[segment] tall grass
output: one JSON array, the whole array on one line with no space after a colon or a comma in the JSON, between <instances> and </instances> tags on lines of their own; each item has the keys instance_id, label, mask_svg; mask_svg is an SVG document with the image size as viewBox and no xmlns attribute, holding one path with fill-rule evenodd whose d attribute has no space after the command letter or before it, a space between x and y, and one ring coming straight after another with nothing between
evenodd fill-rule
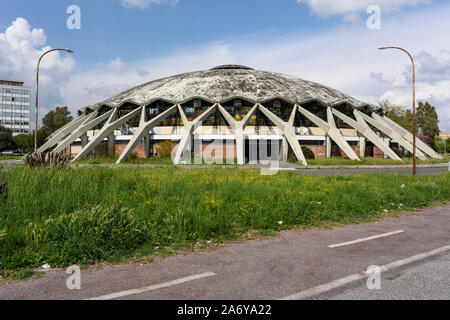
<instances>
[{"instance_id":1,"label":"tall grass","mask_svg":"<svg viewBox=\"0 0 450 320\"><path fill-rule=\"evenodd\" d=\"M450 173L433 176L416 176L389 174L365 174L353 176L340 175L330 176L306 176L290 172L282 172L272 176L261 176L257 170L204 169L186 169L170 167L159 168L118 168L84 167L74 169L51 169L33 170L22 168L0 172L0 181L8 182L9 191L7 199L0 200L0 269L14 269L39 266L45 263L58 266L104 260L113 261L135 254L150 254L156 252L158 248L187 246L202 240L221 240L234 238L250 230L279 230L301 225L306 226L319 226L330 223L350 223L376 219L383 210L393 211L425 207L432 204L450 201Z\"/></svg>"}]
</instances>

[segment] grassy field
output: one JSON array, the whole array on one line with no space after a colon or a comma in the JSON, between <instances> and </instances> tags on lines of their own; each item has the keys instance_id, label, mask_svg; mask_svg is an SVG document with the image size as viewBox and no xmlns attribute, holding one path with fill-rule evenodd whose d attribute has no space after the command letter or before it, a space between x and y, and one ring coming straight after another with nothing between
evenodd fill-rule
<instances>
[{"instance_id":1,"label":"grassy field","mask_svg":"<svg viewBox=\"0 0 450 320\"><path fill-rule=\"evenodd\" d=\"M272 176L261 176L258 170L202 169L186 169L170 167L156 168L121 168L82 167L73 169L50 169L34 170L19 168L8 171L0 171L0 181L8 182L9 191L7 198L0 199L0 273L14 270L27 275L27 269L48 263L53 267L109 261L117 262L137 257L152 255L170 249L190 248L198 242L207 241L219 242L229 239L235 239L250 231L268 232L298 227L325 226L338 223L352 223L377 220L386 209L390 214L397 211L425 207L433 204L446 203L450 200L450 173L433 176L416 176L389 174L365 174L353 176L340 175L330 176L306 176L290 172L282 172Z\"/></svg>"}]
</instances>

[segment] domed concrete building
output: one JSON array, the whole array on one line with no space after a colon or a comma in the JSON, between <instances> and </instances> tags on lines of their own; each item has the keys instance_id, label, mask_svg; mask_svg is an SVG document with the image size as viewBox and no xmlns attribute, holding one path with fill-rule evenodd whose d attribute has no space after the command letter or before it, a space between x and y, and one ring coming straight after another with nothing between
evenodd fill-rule
<instances>
[{"instance_id":1,"label":"domed concrete building","mask_svg":"<svg viewBox=\"0 0 450 320\"><path fill-rule=\"evenodd\" d=\"M246 66L232 65L223 65L208 70L177 75L149 82L123 92L106 100L80 110L78 117L50 136L48 140L38 151L42 152L53 148L57 153L70 147L75 160L93 154L117 154L119 163L133 152L142 158L157 154L160 142L171 139L176 145L173 158L176 164L190 161L192 154L207 150L210 154L215 154L239 164L251 163L259 158L276 156L280 160L287 160L289 153L293 154L302 164L307 165L301 146L305 146L311 149L317 157L341 156L356 160L366 156L387 157L400 161L399 155L405 152L412 153L412 134L387 118L379 107L359 101L334 89L309 81L278 73L255 70ZM427 155L436 159L441 156L418 139L416 155L423 160Z\"/></svg>"}]
</instances>

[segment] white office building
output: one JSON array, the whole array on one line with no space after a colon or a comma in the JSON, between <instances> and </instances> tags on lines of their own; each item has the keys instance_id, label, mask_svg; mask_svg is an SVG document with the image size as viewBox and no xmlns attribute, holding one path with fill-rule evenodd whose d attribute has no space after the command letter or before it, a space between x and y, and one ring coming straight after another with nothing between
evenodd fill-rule
<instances>
[{"instance_id":1,"label":"white office building","mask_svg":"<svg viewBox=\"0 0 450 320\"><path fill-rule=\"evenodd\" d=\"M11 129L14 135L16 135L30 132L30 104L31 92L30 87L24 86L24 82L20 81L6 80L0 79L0 125L7 128Z\"/></svg>"}]
</instances>

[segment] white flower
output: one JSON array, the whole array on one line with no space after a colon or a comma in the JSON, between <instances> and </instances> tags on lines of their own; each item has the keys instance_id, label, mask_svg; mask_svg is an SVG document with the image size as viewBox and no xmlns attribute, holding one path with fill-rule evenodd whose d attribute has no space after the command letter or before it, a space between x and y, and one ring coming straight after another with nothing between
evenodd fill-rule
<instances>
[{"instance_id":1,"label":"white flower","mask_svg":"<svg viewBox=\"0 0 450 320\"><path fill-rule=\"evenodd\" d=\"M403 189L406 187L405 184L402 184L401 187Z\"/></svg>"},{"instance_id":2,"label":"white flower","mask_svg":"<svg viewBox=\"0 0 450 320\"><path fill-rule=\"evenodd\" d=\"M283 221L281 220L277 222L279 223L277 224L282 225L283 223Z\"/></svg>"},{"instance_id":3,"label":"white flower","mask_svg":"<svg viewBox=\"0 0 450 320\"><path fill-rule=\"evenodd\" d=\"M382 210L386 213L388 213L388 210L386 209Z\"/></svg>"}]
</instances>

